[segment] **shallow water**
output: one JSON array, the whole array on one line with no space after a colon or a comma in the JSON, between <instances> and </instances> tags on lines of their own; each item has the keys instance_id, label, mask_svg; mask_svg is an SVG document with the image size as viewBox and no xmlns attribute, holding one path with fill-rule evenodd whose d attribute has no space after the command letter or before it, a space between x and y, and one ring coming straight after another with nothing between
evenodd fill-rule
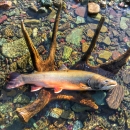
<instances>
[{"instance_id":1,"label":"shallow water","mask_svg":"<svg viewBox=\"0 0 130 130\"><path fill-rule=\"evenodd\" d=\"M36 19L30 23L26 21L25 25L27 29L30 33L33 41L35 45L43 59L45 59L49 52L49 50L54 22L55 14L49 18L48 17L52 9L42 9L41 8L42 12L36 12L30 9L31 3L33 3L38 9L42 6L39 2L31 0L21 1L13 0L13 7L7 10L0 10L0 16L6 15L7 16L6 20L0 24L1 33L0 31L0 74L0 129L3 130L70 130L126 130L130 129L130 75L129 77L130 69L130 60L128 60L127 64L122 68L114 78L120 85L124 86L125 96L120 106L117 110L113 110L108 107L105 101L105 99L107 92L95 93L95 101L99 106L99 110L92 110L91 108L82 106L70 101L54 101L50 103L41 111L36 115L30 119L28 123L23 123L18 117L15 111L17 107L18 108L25 106L31 102L33 102L38 96L39 91L32 93L31 94L29 85L26 85L17 89L10 90L6 90L6 79L10 72L15 71L22 73L29 73L33 72L33 68L30 57L28 54L28 50L24 42L22 34L20 27L21 19L27 20L28 19ZM101 16L99 14L95 19L87 15L87 11L85 11L84 17L78 17L84 13L84 11L78 15L75 13L78 8L83 7L87 9L86 5L77 4L70 0L66 0L67 8L68 13L63 11L62 11L60 20L59 29L57 36L57 42L58 44L56 52L56 62L62 62L68 67L70 67L78 61L81 57L91 41L95 30ZM105 17L104 27L101 32L98 39L96 46L89 61L92 65L96 65L112 60L116 58L125 52L130 46L130 12L128 17L129 8L120 8L116 10L111 7L104 8L106 9L101 9L100 14ZM122 25L120 21L125 18ZM65 114L61 114L64 110ZM77 7L73 8L75 4ZM63 29L63 25L65 26Z\"/></svg>"}]
</instances>

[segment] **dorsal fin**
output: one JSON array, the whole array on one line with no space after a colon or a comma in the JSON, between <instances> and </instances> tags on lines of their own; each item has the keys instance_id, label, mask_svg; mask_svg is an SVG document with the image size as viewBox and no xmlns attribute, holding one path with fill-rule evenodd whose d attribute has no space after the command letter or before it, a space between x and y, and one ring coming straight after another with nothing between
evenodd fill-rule
<instances>
[{"instance_id":1,"label":"dorsal fin","mask_svg":"<svg viewBox=\"0 0 130 130\"><path fill-rule=\"evenodd\" d=\"M63 64L62 64L59 69L59 71L64 70L70 70Z\"/></svg>"}]
</instances>

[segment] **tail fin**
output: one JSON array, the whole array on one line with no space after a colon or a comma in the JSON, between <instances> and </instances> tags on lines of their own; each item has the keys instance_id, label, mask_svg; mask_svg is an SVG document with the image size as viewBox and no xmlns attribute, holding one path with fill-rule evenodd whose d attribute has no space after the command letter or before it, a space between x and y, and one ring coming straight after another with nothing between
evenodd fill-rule
<instances>
[{"instance_id":1,"label":"tail fin","mask_svg":"<svg viewBox=\"0 0 130 130\"><path fill-rule=\"evenodd\" d=\"M7 84L6 88L9 89L15 88L20 86L23 85L24 85L24 84L21 74L14 72L12 72L9 77L9 82Z\"/></svg>"}]
</instances>

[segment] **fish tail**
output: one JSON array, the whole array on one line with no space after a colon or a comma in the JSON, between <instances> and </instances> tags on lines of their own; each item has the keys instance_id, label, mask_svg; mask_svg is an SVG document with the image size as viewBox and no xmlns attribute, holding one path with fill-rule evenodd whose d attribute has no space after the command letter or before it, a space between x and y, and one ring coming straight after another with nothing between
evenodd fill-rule
<instances>
[{"instance_id":1,"label":"fish tail","mask_svg":"<svg viewBox=\"0 0 130 130\"><path fill-rule=\"evenodd\" d=\"M9 76L9 82L7 84L6 88L9 89L16 88L20 86L24 85L24 81L23 80L22 75L16 72L12 72Z\"/></svg>"}]
</instances>

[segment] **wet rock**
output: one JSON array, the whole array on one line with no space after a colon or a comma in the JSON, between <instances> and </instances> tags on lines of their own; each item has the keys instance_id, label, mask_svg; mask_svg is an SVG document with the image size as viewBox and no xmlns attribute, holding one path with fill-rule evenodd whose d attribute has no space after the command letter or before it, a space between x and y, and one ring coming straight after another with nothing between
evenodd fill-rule
<instances>
[{"instance_id":1,"label":"wet rock","mask_svg":"<svg viewBox=\"0 0 130 130\"><path fill-rule=\"evenodd\" d=\"M89 3L88 4L88 13L92 14L96 14L100 12L100 6L97 4L93 2Z\"/></svg>"},{"instance_id":2,"label":"wet rock","mask_svg":"<svg viewBox=\"0 0 130 130\"><path fill-rule=\"evenodd\" d=\"M127 44L128 47L130 47L130 41L128 41Z\"/></svg>"},{"instance_id":3,"label":"wet rock","mask_svg":"<svg viewBox=\"0 0 130 130\"><path fill-rule=\"evenodd\" d=\"M78 24L85 23L85 19L83 17L77 16L76 19L76 24Z\"/></svg>"},{"instance_id":4,"label":"wet rock","mask_svg":"<svg viewBox=\"0 0 130 130\"><path fill-rule=\"evenodd\" d=\"M108 32L108 28L106 26L102 26L101 30L99 31L102 32L104 32L102 33Z\"/></svg>"},{"instance_id":5,"label":"wet rock","mask_svg":"<svg viewBox=\"0 0 130 130\"><path fill-rule=\"evenodd\" d=\"M50 21L51 19L56 17L56 12L52 7L51 9L51 13L47 16L47 20Z\"/></svg>"},{"instance_id":6,"label":"wet rock","mask_svg":"<svg viewBox=\"0 0 130 130\"><path fill-rule=\"evenodd\" d=\"M8 43L7 42L5 38L1 38L0 41L0 45L1 47L4 43Z\"/></svg>"},{"instance_id":7,"label":"wet rock","mask_svg":"<svg viewBox=\"0 0 130 130\"><path fill-rule=\"evenodd\" d=\"M23 34L21 28L15 26L14 29L15 27L15 33L14 31L15 34L18 38L22 38L23 36ZM32 29L28 27L26 27L27 33L28 31L29 37L32 33Z\"/></svg>"},{"instance_id":8,"label":"wet rock","mask_svg":"<svg viewBox=\"0 0 130 130\"><path fill-rule=\"evenodd\" d=\"M109 37L108 36L104 39L103 43L107 45L110 45L111 43L111 41Z\"/></svg>"},{"instance_id":9,"label":"wet rock","mask_svg":"<svg viewBox=\"0 0 130 130\"><path fill-rule=\"evenodd\" d=\"M38 30L39 29L35 28L33 30L33 37L37 37Z\"/></svg>"},{"instance_id":10,"label":"wet rock","mask_svg":"<svg viewBox=\"0 0 130 130\"><path fill-rule=\"evenodd\" d=\"M107 60L112 56L112 53L109 51L104 50L103 52L99 54L99 58Z\"/></svg>"},{"instance_id":11,"label":"wet rock","mask_svg":"<svg viewBox=\"0 0 130 130\"><path fill-rule=\"evenodd\" d=\"M6 37L13 37L14 35L14 33L12 29L13 28L7 27L3 30L3 32Z\"/></svg>"},{"instance_id":12,"label":"wet rock","mask_svg":"<svg viewBox=\"0 0 130 130\"><path fill-rule=\"evenodd\" d=\"M5 9L5 10L10 8L12 6L12 2L10 1L2 1L0 4L0 9Z\"/></svg>"},{"instance_id":13,"label":"wet rock","mask_svg":"<svg viewBox=\"0 0 130 130\"><path fill-rule=\"evenodd\" d=\"M130 31L128 30L126 30L127 35L130 37Z\"/></svg>"},{"instance_id":14,"label":"wet rock","mask_svg":"<svg viewBox=\"0 0 130 130\"><path fill-rule=\"evenodd\" d=\"M53 108L50 113L50 116L54 118L59 118L60 117L66 119L73 119L75 117L74 112L73 112L70 110L66 111L62 109L58 108Z\"/></svg>"},{"instance_id":15,"label":"wet rock","mask_svg":"<svg viewBox=\"0 0 130 130\"><path fill-rule=\"evenodd\" d=\"M13 106L11 105L14 105L10 102L2 104L0 101L0 112L1 114L5 114L5 113L13 111Z\"/></svg>"},{"instance_id":16,"label":"wet rock","mask_svg":"<svg viewBox=\"0 0 130 130\"><path fill-rule=\"evenodd\" d=\"M79 16L81 17L85 17L86 15L86 7L79 7L75 9L75 13Z\"/></svg>"},{"instance_id":17,"label":"wet rock","mask_svg":"<svg viewBox=\"0 0 130 130\"><path fill-rule=\"evenodd\" d=\"M64 126L65 125L65 121L61 119L60 119L56 121L55 120L54 125L59 128L60 128Z\"/></svg>"},{"instance_id":18,"label":"wet rock","mask_svg":"<svg viewBox=\"0 0 130 130\"><path fill-rule=\"evenodd\" d=\"M87 36L91 38L93 38L94 34L94 31L90 29L88 29L87 32Z\"/></svg>"},{"instance_id":19,"label":"wet rock","mask_svg":"<svg viewBox=\"0 0 130 130\"><path fill-rule=\"evenodd\" d=\"M6 57L13 58L20 57L24 55L28 52L28 49L24 38L22 38L13 42L8 43L4 43L2 47L2 54ZM42 41L38 38L37 38L33 40L34 45L35 45L41 42Z\"/></svg>"},{"instance_id":20,"label":"wet rock","mask_svg":"<svg viewBox=\"0 0 130 130\"><path fill-rule=\"evenodd\" d=\"M86 110L89 110L90 108L76 103L71 107L74 112L82 112Z\"/></svg>"},{"instance_id":21,"label":"wet rock","mask_svg":"<svg viewBox=\"0 0 130 130\"><path fill-rule=\"evenodd\" d=\"M128 84L129 82L130 84L130 72L129 71L125 71L125 73L124 71L122 75L124 83Z\"/></svg>"},{"instance_id":22,"label":"wet rock","mask_svg":"<svg viewBox=\"0 0 130 130\"><path fill-rule=\"evenodd\" d=\"M105 103L106 92L100 91L96 91L95 94L92 95L93 98L96 103L96 104L100 105L104 105Z\"/></svg>"},{"instance_id":23,"label":"wet rock","mask_svg":"<svg viewBox=\"0 0 130 130\"><path fill-rule=\"evenodd\" d=\"M115 30L112 31L114 36L116 36L120 34Z\"/></svg>"},{"instance_id":24,"label":"wet rock","mask_svg":"<svg viewBox=\"0 0 130 130\"><path fill-rule=\"evenodd\" d=\"M119 124L120 125L124 125L125 124L125 120L124 117L121 117L117 119L117 120Z\"/></svg>"},{"instance_id":25,"label":"wet rock","mask_svg":"<svg viewBox=\"0 0 130 130\"><path fill-rule=\"evenodd\" d=\"M130 18L130 10L127 10L126 13L126 17Z\"/></svg>"},{"instance_id":26,"label":"wet rock","mask_svg":"<svg viewBox=\"0 0 130 130\"><path fill-rule=\"evenodd\" d=\"M112 56L113 60L117 59L120 55L121 54L117 51L113 51L112 54Z\"/></svg>"},{"instance_id":27,"label":"wet rock","mask_svg":"<svg viewBox=\"0 0 130 130\"><path fill-rule=\"evenodd\" d=\"M123 29L127 29L128 27L129 26L125 23L130 20L128 19L130 18L122 17L121 16L120 24L120 28Z\"/></svg>"},{"instance_id":28,"label":"wet rock","mask_svg":"<svg viewBox=\"0 0 130 130\"><path fill-rule=\"evenodd\" d=\"M102 0L100 1L100 5L102 8L106 8L107 2L106 4L106 0Z\"/></svg>"},{"instance_id":29,"label":"wet rock","mask_svg":"<svg viewBox=\"0 0 130 130\"><path fill-rule=\"evenodd\" d=\"M42 5L46 7L48 7L52 6L52 0L41 0Z\"/></svg>"},{"instance_id":30,"label":"wet rock","mask_svg":"<svg viewBox=\"0 0 130 130\"><path fill-rule=\"evenodd\" d=\"M83 28L77 28L73 29L69 35L67 35L66 39L67 43L71 43L76 45L79 46L80 46L80 42L82 38L83 30Z\"/></svg>"},{"instance_id":31,"label":"wet rock","mask_svg":"<svg viewBox=\"0 0 130 130\"><path fill-rule=\"evenodd\" d=\"M1 24L5 21L7 20L7 16L5 15L4 15L0 17L0 24Z\"/></svg>"},{"instance_id":32,"label":"wet rock","mask_svg":"<svg viewBox=\"0 0 130 130\"><path fill-rule=\"evenodd\" d=\"M38 12L38 10L36 6L35 7L34 3L31 3L31 7L30 5L29 9L35 12Z\"/></svg>"},{"instance_id":33,"label":"wet rock","mask_svg":"<svg viewBox=\"0 0 130 130\"><path fill-rule=\"evenodd\" d=\"M17 95L16 90L13 89L9 92L7 92L7 96L10 96L11 97L16 95L16 93Z\"/></svg>"},{"instance_id":34,"label":"wet rock","mask_svg":"<svg viewBox=\"0 0 130 130\"><path fill-rule=\"evenodd\" d=\"M89 46L90 45L86 42L82 43L82 52L86 52L88 50Z\"/></svg>"},{"instance_id":35,"label":"wet rock","mask_svg":"<svg viewBox=\"0 0 130 130\"><path fill-rule=\"evenodd\" d=\"M34 19L26 19L25 18L24 23L31 24L39 24L40 22L40 20Z\"/></svg>"},{"instance_id":36,"label":"wet rock","mask_svg":"<svg viewBox=\"0 0 130 130\"><path fill-rule=\"evenodd\" d=\"M127 122L127 128L130 129L130 117L128 118L126 124Z\"/></svg>"},{"instance_id":37,"label":"wet rock","mask_svg":"<svg viewBox=\"0 0 130 130\"><path fill-rule=\"evenodd\" d=\"M68 59L70 57L72 50L73 49L67 46L64 46L64 49L62 58L64 59Z\"/></svg>"},{"instance_id":38,"label":"wet rock","mask_svg":"<svg viewBox=\"0 0 130 130\"><path fill-rule=\"evenodd\" d=\"M68 22L66 23L65 23L60 26L59 27L60 32L61 31L65 31L65 30L70 28L70 23Z\"/></svg>"},{"instance_id":39,"label":"wet rock","mask_svg":"<svg viewBox=\"0 0 130 130\"><path fill-rule=\"evenodd\" d=\"M73 128L73 130L80 130L83 126L82 122L78 120L77 119L74 123Z\"/></svg>"},{"instance_id":40,"label":"wet rock","mask_svg":"<svg viewBox=\"0 0 130 130\"><path fill-rule=\"evenodd\" d=\"M30 98L28 96L21 94L19 94L14 98L13 103L26 104L28 104L30 102Z\"/></svg>"}]
</instances>

